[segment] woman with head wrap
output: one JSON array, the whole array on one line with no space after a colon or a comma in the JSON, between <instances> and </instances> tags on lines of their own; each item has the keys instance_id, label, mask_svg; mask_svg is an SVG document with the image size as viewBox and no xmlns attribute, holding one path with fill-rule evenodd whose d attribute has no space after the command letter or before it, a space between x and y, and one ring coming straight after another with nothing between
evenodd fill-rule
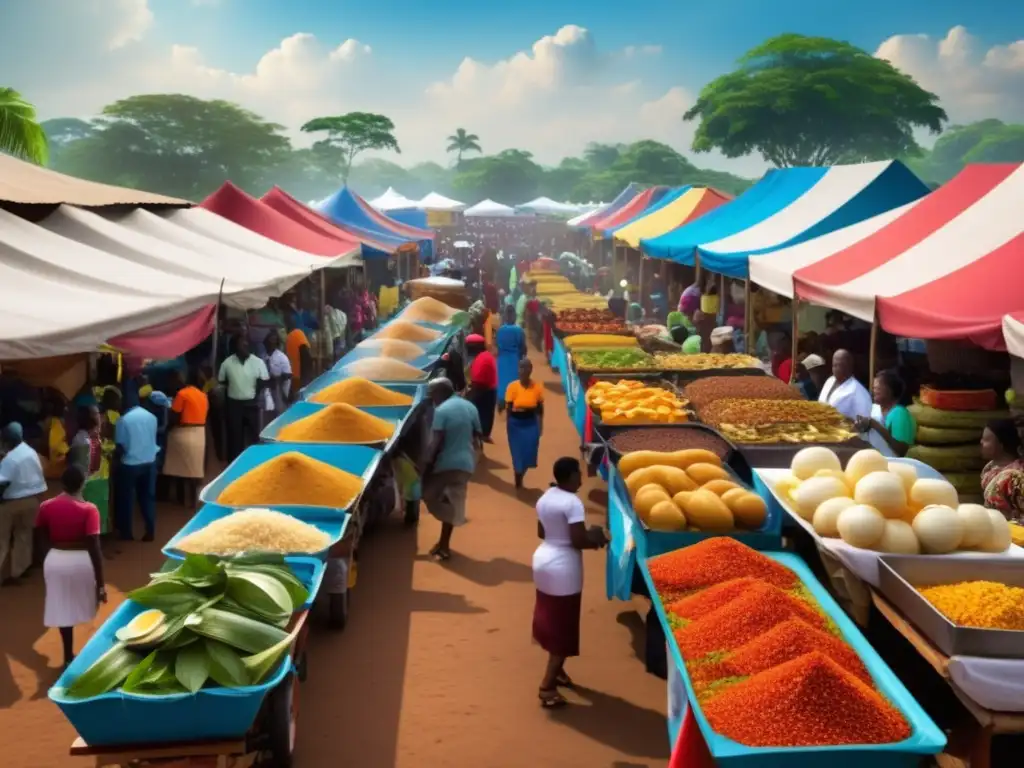
<instances>
[{"instance_id":1,"label":"woman with head wrap","mask_svg":"<svg viewBox=\"0 0 1024 768\"><path fill-rule=\"evenodd\" d=\"M735 352L734 341L734 328L731 326L722 326L713 330L710 337L711 343L711 352L717 354L730 354Z\"/></svg>"}]
</instances>

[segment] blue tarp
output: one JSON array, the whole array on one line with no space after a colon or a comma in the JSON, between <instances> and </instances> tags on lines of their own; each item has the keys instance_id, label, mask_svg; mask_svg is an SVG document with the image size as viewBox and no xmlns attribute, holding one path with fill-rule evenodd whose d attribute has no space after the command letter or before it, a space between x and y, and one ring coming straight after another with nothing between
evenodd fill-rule
<instances>
[{"instance_id":1,"label":"blue tarp","mask_svg":"<svg viewBox=\"0 0 1024 768\"><path fill-rule=\"evenodd\" d=\"M349 231L356 237L364 236L368 240L375 241L389 247L391 252L397 251L401 246L415 242L420 248L421 255L428 258L432 257L432 240L428 237L419 238L404 231L411 225L390 218L372 209L346 186L318 205L317 210ZM364 248L364 256L379 256L385 253L374 248Z\"/></svg>"}]
</instances>

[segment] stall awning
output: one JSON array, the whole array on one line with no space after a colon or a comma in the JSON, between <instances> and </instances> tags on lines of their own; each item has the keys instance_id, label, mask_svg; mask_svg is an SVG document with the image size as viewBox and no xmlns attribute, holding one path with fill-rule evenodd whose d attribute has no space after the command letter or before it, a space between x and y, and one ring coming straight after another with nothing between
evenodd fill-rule
<instances>
[{"instance_id":1,"label":"stall awning","mask_svg":"<svg viewBox=\"0 0 1024 768\"><path fill-rule=\"evenodd\" d=\"M486 199L468 208L464 211L464 215L468 217L483 217L504 218L513 217L517 215L515 211L512 207L498 203L490 199Z\"/></svg>"},{"instance_id":2,"label":"stall awning","mask_svg":"<svg viewBox=\"0 0 1024 768\"><path fill-rule=\"evenodd\" d=\"M449 212L462 212L467 206L463 203L435 192L431 192L415 203L415 207L421 210Z\"/></svg>"},{"instance_id":3,"label":"stall awning","mask_svg":"<svg viewBox=\"0 0 1024 768\"><path fill-rule=\"evenodd\" d=\"M370 201L369 205L378 210L383 211L412 208L416 208L417 202L397 192L393 187L389 187L384 193Z\"/></svg>"},{"instance_id":4,"label":"stall awning","mask_svg":"<svg viewBox=\"0 0 1024 768\"><path fill-rule=\"evenodd\" d=\"M654 186L640 192L622 207L610 213L604 215L591 222L589 226L593 229L595 236L608 237L613 230L639 216L651 207L657 204L668 192L669 188L662 186Z\"/></svg>"},{"instance_id":5,"label":"stall awning","mask_svg":"<svg viewBox=\"0 0 1024 768\"><path fill-rule=\"evenodd\" d=\"M595 222L616 212L636 197L642 190L639 184L631 182L608 204L599 206L589 213L570 221L569 225L577 228L590 229Z\"/></svg>"},{"instance_id":6,"label":"stall awning","mask_svg":"<svg viewBox=\"0 0 1024 768\"><path fill-rule=\"evenodd\" d=\"M928 192L928 188L901 163L893 161L820 168L793 168L770 171L761 181L734 201L717 209L714 213L660 237L641 241L641 248L650 255L693 265L699 257L702 266L713 272L739 278L747 277L749 256L765 253L808 240L856 223L920 198Z\"/></svg>"},{"instance_id":7,"label":"stall awning","mask_svg":"<svg viewBox=\"0 0 1024 768\"><path fill-rule=\"evenodd\" d=\"M346 227L355 227L374 237L410 245L419 244L428 252L434 237L433 230L412 226L396 220L376 209L347 187L343 187L316 207L318 212L333 222Z\"/></svg>"},{"instance_id":8,"label":"stall awning","mask_svg":"<svg viewBox=\"0 0 1024 768\"><path fill-rule=\"evenodd\" d=\"M639 248L641 239L658 237L702 216L730 201L731 197L712 188L696 187L687 187L680 194L646 214L615 230L613 236L616 241L620 241L632 248Z\"/></svg>"},{"instance_id":9,"label":"stall awning","mask_svg":"<svg viewBox=\"0 0 1024 768\"><path fill-rule=\"evenodd\" d=\"M1006 347L1011 354L1019 358L1024 358L1024 310L1004 316L1002 323L1002 328Z\"/></svg>"}]
</instances>

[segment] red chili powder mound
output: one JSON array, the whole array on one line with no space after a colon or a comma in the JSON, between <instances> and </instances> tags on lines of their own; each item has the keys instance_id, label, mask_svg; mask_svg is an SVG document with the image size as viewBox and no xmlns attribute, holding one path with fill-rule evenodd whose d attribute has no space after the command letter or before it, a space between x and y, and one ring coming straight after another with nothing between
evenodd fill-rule
<instances>
[{"instance_id":1,"label":"red chili powder mound","mask_svg":"<svg viewBox=\"0 0 1024 768\"><path fill-rule=\"evenodd\" d=\"M780 623L767 632L735 650L724 663L729 676L752 676L812 652L820 652L871 687L875 687L870 674L858 655L847 643L831 634L814 628L801 619L794 618Z\"/></svg>"},{"instance_id":2,"label":"red chili powder mound","mask_svg":"<svg viewBox=\"0 0 1024 768\"><path fill-rule=\"evenodd\" d=\"M702 590L669 604L667 610L680 618L690 620L696 620L717 609L740 596L747 590L757 585L766 583L759 579L751 577L745 577L730 580Z\"/></svg>"},{"instance_id":3,"label":"red chili powder mound","mask_svg":"<svg viewBox=\"0 0 1024 768\"><path fill-rule=\"evenodd\" d=\"M704 714L714 731L747 746L762 747L895 743L910 737L911 729L903 715L879 694L820 652L812 652L763 672L726 689L702 706Z\"/></svg>"},{"instance_id":4,"label":"red chili powder mound","mask_svg":"<svg viewBox=\"0 0 1024 768\"><path fill-rule=\"evenodd\" d=\"M659 592L682 593L715 585L733 579L745 577L758 578L782 589L792 589L798 582L794 573L780 564L734 539L722 536L704 540L700 543L653 558L647 562L649 572Z\"/></svg>"},{"instance_id":5,"label":"red chili powder mound","mask_svg":"<svg viewBox=\"0 0 1024 768\"><path fill-rule=\"evenodd\" d=\"M777 625L792 618L799 618L822 630L827 626L825 618L802 600L791 596L770 584L762 583L749 588L740 596L692 623L674 632L682 654L687 660L695 661L709 653L719 651L732 651L762 635Z\"/></svg>"}]
</instances>

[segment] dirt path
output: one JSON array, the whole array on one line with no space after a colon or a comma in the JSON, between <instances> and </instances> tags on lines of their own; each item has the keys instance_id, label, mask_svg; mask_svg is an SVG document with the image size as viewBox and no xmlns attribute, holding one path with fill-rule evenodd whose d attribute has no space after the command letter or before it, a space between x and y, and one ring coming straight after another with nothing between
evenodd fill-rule
<instances>
[{"instance_id":1,"label":"dirt path","mask_svg":"<svg viewBox=\"0 0 1024 768\"><path fill-rule=\"evenodd\" d=\"M501 420L470 490L469 524L454 534L454 558L442 567L424 556L437 537L438 525L426 512L417 532L402 529L396 518L364 542L348 630L338 635L316 627L309 640L309 676L302 688L296 768L347 766L358 768L527 768L656 768L667 760L664 683L646 674L636 652L644 644L640 619L631 606L605 600L603 552L586 553L581 658L570 662L569 672L581 686L572 707L552 713L540 709L535 695L545 656L529 639L534 593L529 563L537 541L533 502L547 484L554 459L577 453L577 436L566 414L556 375L537 365L550 397L538 470L527 476L527 490L516 497ZM0 667L0 743L5 744L5 764L25 768L53 768L86 764L66 757L73 731L44 693L55 677L60 641L40 627L43 593L41 576L20 588L0 590L0 645L8 662ZM108 566L112 596L141 583L160 558L157 546L136 544ZM604 521L603 483L590 480L581 493L594 523ZM159 540L166 540L188 517L179 509L161 510Z\"/></svg>"}]
</instances>

